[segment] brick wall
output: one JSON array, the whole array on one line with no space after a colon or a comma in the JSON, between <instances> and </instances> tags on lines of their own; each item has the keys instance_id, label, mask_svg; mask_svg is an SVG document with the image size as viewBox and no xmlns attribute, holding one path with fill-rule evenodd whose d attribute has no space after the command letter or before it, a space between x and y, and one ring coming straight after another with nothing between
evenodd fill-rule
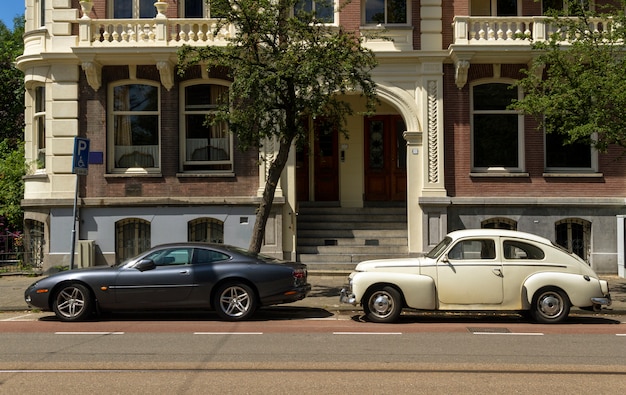
<instances>
[{"instance_id":1,"label":"brick wall","mask_svg":"<svg viewBox=\"0 0 626 395\"><path fill-rule=\"evenodd\" d=\"M471 82L483 78L492 78L493 65L471 64L467 83L461 91L455 86L453 65L444 65L444 97L445 115L444 119L445 167L446 187L450 196L488 197L493 196L542 197L622 197L626 191L626 160L620 148L613 147L606 153L599 154L599 171L603 177L544 177L544 141L543 132L537 129L537 122L531 117L525 117L524 145L525 167L528 177L470 177L471 167L471 144L469 96ZM501 72L503 78L520 78L519 70L524 65L502 65Z\"/></svg>"}]
</instances>

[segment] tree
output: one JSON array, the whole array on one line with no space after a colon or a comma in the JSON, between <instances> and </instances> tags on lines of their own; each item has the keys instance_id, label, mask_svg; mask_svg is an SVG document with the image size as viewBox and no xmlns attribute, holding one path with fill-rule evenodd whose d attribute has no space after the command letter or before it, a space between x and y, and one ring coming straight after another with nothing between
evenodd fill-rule
<instances>
[{"instance_id":1,"label":"tree","mask_svg":"<svg viewBox=\"0 0 626 395\"><path fill-rule=\"evenodd\" d=\"M23 147L23 143L19 142L15 148L8 138L0 142L0 216L4 216L10 228L14 230L21 230L23 227L23 210L20 204L24 194L24 184L23 180L26 170Z\"/></svg>"},{"instance_id":2,"label":"tree","mask_svg":"<svg viewBox=\"0 0 626 395\"><path fill-rule=\"evenodd\" d=\"M612 144L626 147L626 118L623 113L626 106L626 19L624 13L626 1L619 0L621 6L603 7L596 5L596 11L588 11L580 6L580 0L565 0L567 10L576 17L565 18L562 12L553 14L546 23L552 33L546 41L534 41L531 46L539 53L518 83L523 89L526 96L512 107L536 118L547 133L561 134L565 143L583 143L591 145L603 152Z\"/></svg>"},{"instance_id":3,"label":"tree","mask_svg":"<svg viewBox=\"0 0 626 395\"><path fill-rule=\"evenodd\" d=\"M369 73L377 65L373 53L363 47L358 33L349 32L340 27L320 23L315 13L304 11L302 0L215 0L211 5L212 14L221 16L215 32L228 25L236 31L226 46L184 47L179 51L179 64L182 71L198 63L204 64L208 69L221 68L228 70L232 83L229 90L229 99L209 121L214 123L224 121L229 123L231 132L236 134L240 149L259 148L265 139L277 139L279 147L278 152L270 161L264 192L258 208L249 250L260 252L267 220L270 213L276 189L293 143L304 144L307 139L306 119L319 118L332 123L340 132L347 133L345 122L352 109L339 95L358 92L365 97L368 111L373 111L377 101L375 87ZM315 1L318 10L325 3Z\"/></svg>"},{"instance_id":4,"label":"tree","mask_svg":"<svg viewBox=\"0 0 626 395\"><path fill-rule=\"evenodd\" d=\"M0 86L3 93L0 97L0 140L10 139L10 144L16 148L18 143L23 140L24 116L24 78L23 74L14 64L16 58L23 53L23 48L24 20L22 16L14 19L14 30L10 31L3 22L0 21Z\"/></svg>"},{"instance_id":5,"label":"tree","mask_svg":"<svg viewBox=\"0 0 626 395\"><path fill-rule=\"evenodd\" d=\"M10 31L0 20L0 87L3 93L0 97L0 215L5 217L7 226L13 230L21 230L23 226L23 212L20 203L24 195L24 188L23 177L26 173L23 142L24 134L24 80L23 73L15 67L14 62L17 57L23 53L23 46L24 20L22 16L14 19L14 30Z\"/></svg>"}]
</instances>

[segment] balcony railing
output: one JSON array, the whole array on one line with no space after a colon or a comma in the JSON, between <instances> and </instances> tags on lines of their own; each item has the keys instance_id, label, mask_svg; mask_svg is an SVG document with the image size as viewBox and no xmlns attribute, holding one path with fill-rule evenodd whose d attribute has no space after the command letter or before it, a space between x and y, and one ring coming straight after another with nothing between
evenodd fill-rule
<instances>
[{"instance_id":1,"label":"balcony railing","mask_svg":"<svg viewBox=\"0 0 626 395\"><path fill-rule=\"evenodd\" d=\"M567 32L559 31L557 26L550 23L550 18L541 16L519 17L478 17L456 16L453 23L454 35L453 44L462 45L528 45L531 39L535 41L545 41L554 33L560 33L565 41ZM610 21L597 18L590 20L588 28L591 31L605 31L610 26Z\"/></svg>"},{"instance_id":2,"label":"balcony railing","mask_svg":"<svg viewBox=\"0 0 626 395\"><path fill-rule=\"evenodd\" d=\"M85 18L79 20L80 27L79 34L80 46L107 47L134 46L180 46L184 44L191 45L225 44L227 38L233 35L232 27L223 27L217 31L217 21L209 19L165 18L143 19L89 19Z\"/></svg>"}]
</instances>

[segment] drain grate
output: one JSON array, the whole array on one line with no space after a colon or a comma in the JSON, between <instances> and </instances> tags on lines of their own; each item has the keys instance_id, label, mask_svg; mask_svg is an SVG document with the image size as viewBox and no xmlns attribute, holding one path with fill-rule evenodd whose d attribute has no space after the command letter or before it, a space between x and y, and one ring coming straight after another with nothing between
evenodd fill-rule
<instances>
[{"instance_id":1,"label":"drain grate","mask_svg":"<svg viewBox=\"0 0 626 395\"><path fill-rule=\"evenodd\" d=\"M509 329L505 328L484 327L467 327L468 331L472 333L511 333Z\"/></svg>"}]
</instances>

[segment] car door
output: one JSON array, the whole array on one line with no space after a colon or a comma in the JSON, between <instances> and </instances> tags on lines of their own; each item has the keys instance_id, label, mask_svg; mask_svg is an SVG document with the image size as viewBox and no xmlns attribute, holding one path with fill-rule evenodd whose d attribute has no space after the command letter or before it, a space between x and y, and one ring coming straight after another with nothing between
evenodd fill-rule
<instances>
[{"instance_id":1,"label":"car door","mask_svg":"<svg viewBox=\"0 0 626 395\"><path fill-rule=\"evenodd\" d=\"M171 247L155 251L146 256L142 260L152 260L155 264L147 270L139 270L136 265L120 271L115 282L115 295L116 303L121 304L128 308L157 307L163 307L183 305L188 298L195 286L194 282L193 267L191 263L193 248L183 247Z\"/></svg>"},{"instance_id":2,"label":"car door","mask_svg":"<svg viewBox=\"0 0 626 395\"><path fill-rule=\"evenodd\" d=\"M437 263L437 290L440 303L461 305L480 304L500 304L503 300L503 280L502 263L496 250L497 238L485 238L460 239Z\"/></svg>"}]
</instances>

